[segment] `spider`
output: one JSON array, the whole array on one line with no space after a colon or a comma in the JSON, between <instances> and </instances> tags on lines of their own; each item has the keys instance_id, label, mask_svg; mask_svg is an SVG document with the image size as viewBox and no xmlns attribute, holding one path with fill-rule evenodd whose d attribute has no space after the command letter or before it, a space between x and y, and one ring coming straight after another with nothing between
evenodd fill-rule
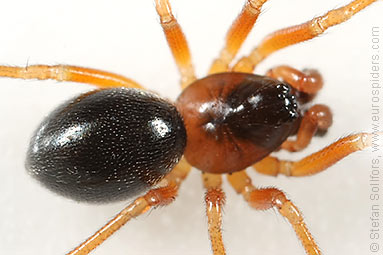
<instances>
[{"instance_id":1,"label":"spider","mask_svg":"<svg viewBox=\"0 0 383 255\"><path fill-rule=\"evenodd\" d=\"M294 199L296 198L292 195L291 198L295 201L298 199ZM289 190L286 189L286 191L290 192L289 191ZM319 101L320 103L320 100L316 100ZM325 85L328 86L328 84ZM306 214L308 214L307 211ZM227 234L227 233L228 232L224 233ZM322 42L324 41L323 39ZM345 133L340 133L343 134ZM265 14L264 16L266 16ZM362 16L361 14L360 16ZM330 91L331 91L331 90L330 89ZM359 130L359 129L358 128L358 130ZM306 153L305 152L305 154L306 154ZM255 180L254 181L255 183ZM226 190L227 190L227 189L226 188ZM241 202L242 202L242 201L241 200ZM300 207L301 207L301 206L300 205ZM168 209L168 211L169 211L169 210ZM305 210L304 209L304 211L305 211ZM253 213L254 213L254 212L253 211ZM148 219L149 219L149 218L148 217ZM309 220L308 219L308 221L309 221ZM317 235L318 235L318 234L317 233ZM322 240L322 242L323 242L323 241Z\"/></svg>"}]
</instances>

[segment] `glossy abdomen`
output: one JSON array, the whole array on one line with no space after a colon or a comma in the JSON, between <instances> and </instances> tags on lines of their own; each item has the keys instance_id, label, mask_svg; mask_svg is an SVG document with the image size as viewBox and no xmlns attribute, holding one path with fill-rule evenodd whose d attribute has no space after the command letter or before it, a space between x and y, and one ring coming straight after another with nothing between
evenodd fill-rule
<instances>
[{"instance_id":1,"label":"glossy abdomen","mask_svg":"<svg viewBox=\"0 0 383 255\"><path fill-rule=\"evenodd\" d=\"M228 173L241 170L253 164L263 158L276 149L295 131L300 115L296 101L289 85L268 77L242 73L222 73L212 75L197 81L184 90L177 100L177 107L183 117L187 133L187 146L185 150L185 156L188 162L202 171L214 173Z\"/></svg>"},{"instance_id":2,"label":"glossy abdomen","mask_svg":"<svg viewBox=\"0 0 383 255\"><path fill-rule=\"evenodd\" d=\"M133 89L116 88L114 89L97 90L82 95L62 105L49 115L40 126L32 139L27 158L27 169L33 176L47 187L55 192L73 199L90 202L105 202L124 199L136 196L141 192L147 190L161 179L170 171L182 156L186 140L184 126L181 117L173 105L153 94L141 90Z\"/></svg>"}]
</instances>

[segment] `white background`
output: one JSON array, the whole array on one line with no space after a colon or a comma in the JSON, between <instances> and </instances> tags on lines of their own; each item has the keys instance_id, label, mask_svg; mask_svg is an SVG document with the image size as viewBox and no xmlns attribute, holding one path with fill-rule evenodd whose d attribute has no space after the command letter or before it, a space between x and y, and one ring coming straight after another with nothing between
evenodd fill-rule
<instances>
[{"instance_id":1,"label":"white background","mask_svg":"<svg viewBox=\"0 0 383 255\"><path fill-rule=\"evenodd\" d=\"M0 43L0 64L20 66L35 64L71 64L102 69L125 75L168 98L174 100L180 91L178 86L179 76L163 36L152 1L123 0L117 1L72 0L62 1L4 1L0 9L1 38ZM95 231L127 204L91 205L77 203L50 193L29 177L24 169L25 154L31 135L42 118L63 101L81 92L91 90L90 86L67 83L14 80L1 78L0 86L0 254L64 254ZM256 71L261 74L274 65L287 64L298 68L315 67L324 75L325 87L314 101L330 105L334 115L334 123L325 137L316 137L308 149L301 153L280 155L285 158L299 158L327 145L342 136L361 131L368 131L371 125L369 76L371 63L371 27L379 25L378 16L383 10L383 4L379 2L363 11L346 23L330 30L315 40L282 50L263 62ZM283 189L304 213L306 221L324 254L330 255L341 254L355 255L368 254L370 221L368 181L371 153L365 150L354 154L323 173L307 178L266 177L247 170L257 186L274 186ZM194 170L182 186L178 199L166 208L161 208L130 222L92 254L136 255L163 254L211 254L207 232L202 186L199 172ZM289 224L276 211L258 212L252 209L225 183L227 198L224 214L224 239L228 254L255 254L272 255L305 254ZM198 75L202 77L222 46L225 32L245 1L225 0L173 0L173 9L187 36ZM267 34L276 29L306 21L346 2L334 1L272 0L264 6L264 12L240 53L246 53Z\"/></svg>"}]
</instances>

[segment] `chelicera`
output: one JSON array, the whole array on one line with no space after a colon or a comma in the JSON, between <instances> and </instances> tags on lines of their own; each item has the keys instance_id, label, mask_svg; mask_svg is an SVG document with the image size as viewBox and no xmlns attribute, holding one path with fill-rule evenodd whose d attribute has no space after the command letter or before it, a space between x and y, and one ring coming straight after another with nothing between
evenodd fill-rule
<instances>
[{"instance_id":1,"label":"chelicera","mask_svg":"<svg viewBox=\"0 0 383 255\"><path fill-rule=\"evenodd\" d=\"M266 123L277 130L270 130L265 128L259 133L269 138L263 141L253 138L251 143L258 145L264 143L264 146L260 146L251 154L260 155L254 159L250 159L243 165L242 155L236 157L241 158L236 162L231 159L226 162L228 154L217 158L211 156L209 161L201 163L200 156L195 156L195 152L198 152L198 145L193 147L186 147L186 154L187 160L195 166L204 171L204 179L207 190L207 196L206 194L207 203L212 205L211 209L208 213L210 226L219 223L220 214L214 214L214 207L220 208L224 200L224 195L220 188L220 175L215 175L215 173L230 173L228 177L230 181L237 190L241 192L243 188L245 196L251 196L259 192L259 194L268 194L260 190L253 189L249 184L244 172L239 171L259 161L261 164L263 158L272 151L277 149L281 145L288 146L283 141L290 135L297 131L303 115L302 113L305 112L304 103L299 106L300 94L295 91L301 88L293 88L294 80L290 81L288 85L287 81L292 73L298 77L305 77L299 72L286 67L276 68L269 72L268 75L279 79L272 79L262 76L263 77L248 74L238 73L236 71L251 73L246 66L248 64L246 60L241 62L244 66L239 66L238 70L234 67L235 73L226 73L209 76L201 80L193 82L194 78L192 71L192 67L190 66L187 57L185 62L185 56L188 51L182 35L177 32L174 36L172 28L178 29L178 26L172 27L172 25L176 24L174 19L166 20L171 16L167 16L170 8L166 1L157 1L158 10L162 18L162 24L168 37L169 43L171 45L176 42L180 44L183 48L181 52L174 52L176 60L181 70L184 87L192 83L185 91L176 103L179 112L184 120L188 135L186 139L194 139L186 143L191 146L197 139L202 140L206 139L194 138L188 133L192 133L194 129L188 130L188 123L199 119L193 118L188 119L189 115L185 113L189 109L185 109L188 102L196 102L189 99L190 93L186 92L196 88L205 82L210 85L214 85L216 80L218 89L211 89L211 91L217 91L218 95L225 95L226 99L231 99L230 104L223 100L213 101L213 105L206 102L202 103L198 109L199 112L203 112L206 116L201 116L202 122L198 124L207 132L204 135L221 145L222 139L226 140L224 135L228 133L236 133L235 139L231 138L229 145L234 146L226 151L237 152L248 152L248 147L242 148L240 142L246 139L241 136L253 131L252 127L257 124L258 116L254 123L250 122L240 126L242 119L249 120L250 112L249 107L253 110L257 105L261 105L263 97L270 97L272 104L266 101L265 106L274 107L285 111L280 111L280 115L273 115L276 109L267 112L263 115L264 119L260 119L262 123ZM52 153L43 152L43 156L35 154L41 152L41 146L48 144L46 140L55 129L50 127L44 128L48 126L47 122L52 122L52 125L57 125L63 118L59 117L61 112L68 108L68 104L58 109L54 115L50 116L35 137L30 150L29 167L35 175L42 176L41 172L49 172L48 166L58 166L55 164L65 164L62 168L71 168L60 171L60 176L62 174L81 179L77 172L80 165L74 165L70 167L61 161L52 165ZM188 171L188 167L182 163L169 173L162 182L158 183L160 178L149 178L149 184L156 184L160 187L152 191L147 196L148 200L154 203L165 204L171 200L175 195L180 181L183 177L183 173ZM133 91L129 91L125 94L126 90L118 89L112 89L99 92L92 92L73 101L69 106L75 106L78 101L79 105L87 100L92 101L93 96L105 95L101 98L114 97L118 101L109 110L118 109L117 105L121 105L119 100L124 100L119 97L125 98L132 94L135 101L143 92ZM183 134L182 125L167 125L168 121L161 118L151 118L143 122L138 122L139 124L146 123L151 123L153 129L160 137L169 134L167 130L176 131L180 131L169 137L177 137L177 147L183 147ZM84 128L81 122L73 125L73 120L68 120L68 124L72 124L67 128L64 126L65 131L60 130L63 126L60 125L57 130L61 135L54 135L52 141L58 144L64 144L71 143L71 139L76 140L77 135L82 141L87 134L82 132ZM38 75L44 73L44 67L29 66L28 68L21 68L19 73L15 75L18 78L38 78ZM213 242L213 246L216 254L222 254L224 253L217 250L224 248L220 244L220 232L214 232L215 228L211 228L211 234ZM225 56L212 67L211 73L217 73L226 70L225 63L228 51L221 56ZM331 114L322 105L319 110L313 111L320 113L314 115L324 116L325 129L329 126ZM269 191L272 196L269 198L274 198L272 206L281 205L280 203L284 198L281 192L274 189ZM179 159L182 149L173 154L172 160L166 160L165 172L170 171L173 165L169 162L175 163ZM102 201L98 195L92 194L89 197L81 195L77 199L89 201L92 197L96 201ZM81 75L87 72L91 77L95 70L75 68L73 70ZM270 164L264 161L267 167L263 169L262 165L258 165L258 171L264 171L270 174L272 169ZM121 83L126 82L127 86L137 86L134 82L128 81L121 77L113 77ZM59 72L72 69L70 67L59 66L57 69L53 67L47 67L55 72ZM55 150L61 146L57 145L52 152L64 153L57 156L57 158L69 158L65 152L61 150ZM106 81L101 79L100 81L94 80L96 86L102 87L111 84ZM313 80L314 85L321 85L320 78L316 78L315 72L314 75L309 77L309 80ZM249 9L251 5L247 4L239 18L245 15L250 15ZM106 127L110 131L109 121L100 124L102 132ZM231 86L235 87L233 90L239 93L224 93L224 90ZM68 183L64 178L60 178L59 181L50 181L55 185L60 185L57 183ZM222 146L213 146L213 147L201 152L205 154L211 152L215 147L222 148ZM246 118L238 117L234 113L236 112L245 113ZM319 167L318 171L323 170L324 166L319 162L313 165ZM70 78L61 75L56 79L70 80L74 77ZM258 89L263 91L270 88L270 92L265 91L264 94L257 94ZM142 168L142 165L134 164L130 169ZM145 95L143 102L150 98L150 103L153 103L152 96L147 97ZM354 146L353 139L346 140L346 143ZM81 161L87 165L95 161L91 159L87 161ZM155 200L160 195L165 195L163 200ZM73 115L79 115L79 111L73 109ZM132 189L129 188L129 194L126 196L133 196ZM143 200L138 199L135 205L138 206ZM83 254L79 249L72 254ZM3 71L3 76L6 76L5 72L8 70L4 66ZM119 186L115 194L122 194L120 190ZM104 73L100 73L106 77L113 74ZM170 104L164 108L175 109ZM180 122L180 118L175 117L175 123ZM125 180L118 177L116 178L120 183ZM237 32L235 25L230 32ZM247 187L242 187L239 184L245 182ZM197 94L199 96L203 94L199 88ZM368 134L362 134L360 138L368 137ZM121 199L116 196L106 198L109 200L114 198ZM255 203L255 207L260 206L256 201L249 201ZM135 117L145 117L140 114L136 114ZM277 137L276 141L271 142L270 139ZM219 167L216 166L223 161L225 163ZM123 137L123 134L117 134L118 138ZM47 162L41 159L47 156ZM166 149L173 149L173 144ZM231 162L233 165L229 167L226 165ZM238 26L244 26L244 24L239 22ZM358 5L360 1L355 1L354 4ZM281 76L275 75L275 73L282 73ZM239 128L250 128L245 131ZM156 163L163 162L162 158L158 162L152 161ZM155 165L157 170L160 169L159 165ZM257 15L253 15L254 23ZM318 253L308 252L308 254L320 254ZM230 121L229 123L235 126L231 126L225 121ZM60 187L58 189L62 194L62 188ZM235 83L228 82L235 79ZM56 179L57 176L55 172L53 175ZM17 70L17 68L9 68L12 70ZM105 163L118 163L116 161ZM83 187L81 181L77 182ZM246 38L246 33L241 35ZM149 157L144 157L144 162ZM93 123L93 121L85 121L89 123ZM151 137L143 137L147 140ZM267 158L273 162L273 158ZM139 188L137 192L143 192ZM76 190L73 194L79 194ZM289 200L285 204L290 205ZM28 77L22 75L33 75ZM91 79L86 81L92 83ZM274 131L278 133L267 133ZM106 178L104 183L110 179ZM155 206L159 204L153 204L150 206ZM160 147L161 150L167 147ZM90 110L85 108L85 112ZM48 130L48 134L43 132ZM165 157L165 153L160 155ZM307 175L309 172L303 171ZM257 89L252 90L253 86ZM263 149L268 146L271 148ZM72 155L71 150L68 154ZM86 190L91 189L87 186ZM306 131L301 134L307 134ZM197 144L203 145L203 142ZM193 156L198 158L194 160ZM207 87L203 86L202 90ZM266 151L261 153L260 150ZM212 159L216 160L211 163ZM101 194L106 196L102 191ZM261 88L257 88L258 84ZM246 108L243 104L247 104ZM152 146L144 146L148 148ZM84 159L82 156L80 161ZM238 166L237 170L234 166ZM143 176L147 176L146 172ZM140 188L144 188L141 184ZM207 108L207 111L202 110ZM173 121L168 122L173 124ZM317 122L322 124L322 121ZM136 135L143 133L139 132ZM211 200L216 197L216 200ZM280 210L284 209L281 206ZM257 12L250 12L253 14ZM119 86L124 84L117 84ZM113 155L110 157L117 157ZM358 141L359 138L355 137ZM114 87L116 84L112 84ZM92 130L92 124L90 124ZM77 116L75 119L78 120ZM72 187L70 190L73 191Z\"/></svg>"}]
</instances>

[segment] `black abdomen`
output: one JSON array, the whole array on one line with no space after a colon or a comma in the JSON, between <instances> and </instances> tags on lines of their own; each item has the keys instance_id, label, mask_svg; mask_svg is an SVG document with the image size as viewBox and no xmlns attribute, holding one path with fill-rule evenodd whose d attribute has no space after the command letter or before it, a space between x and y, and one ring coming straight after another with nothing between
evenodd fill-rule
<instances>
[{"instance_id":1,"label":"black abdomen","mask_svg":"<svg viewBox=\"0 0 383 255\"><path fill-rule=\"evenodd\" d=\"M148 189L164 177L174 166L183 154L186 141L186 136L183 122L175 107L166 101L150 93L135 89L115 88L117 89L98 90L87 93L67 102L59 107L45 119L32 139L27 158L27 169L34 177L50 189L60 194L79 201L98 202L107 202L132 197Z\"/></svg>"}]
</instances>

